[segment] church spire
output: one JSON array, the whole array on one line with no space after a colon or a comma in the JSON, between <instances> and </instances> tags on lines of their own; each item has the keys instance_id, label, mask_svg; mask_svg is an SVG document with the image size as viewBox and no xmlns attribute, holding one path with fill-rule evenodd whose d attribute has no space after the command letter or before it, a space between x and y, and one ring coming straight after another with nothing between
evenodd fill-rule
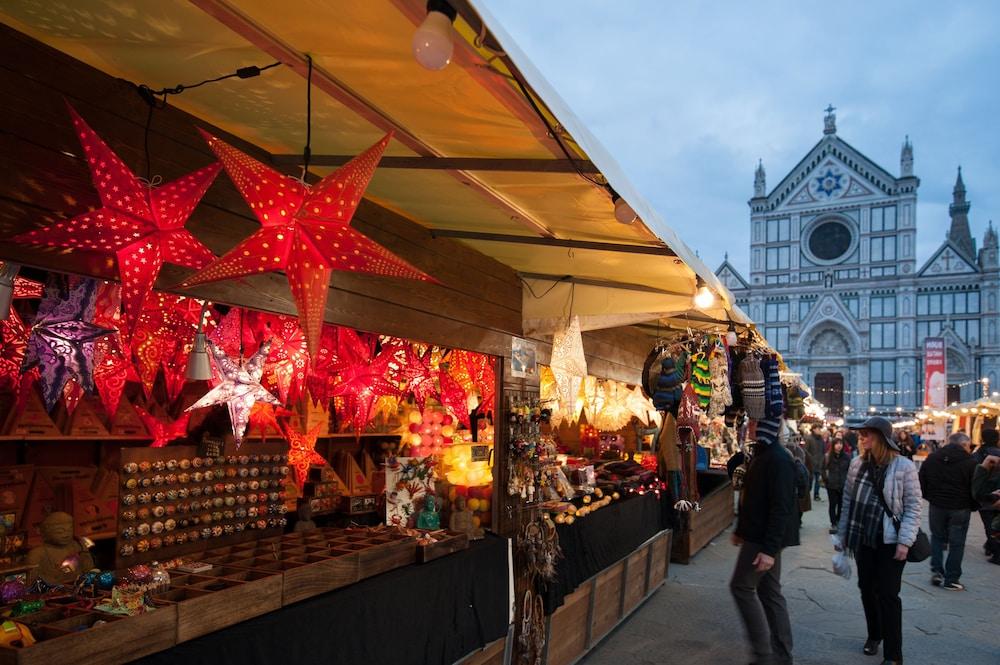
<instances>
[{"instance_id":1,"label":"church spire","mask_svg":"<svg viewBox=\"0 0 1000 665\"><path fill-rule=\"evenodd\" d=\"M900 171L901 177L913 177L913 148L908 136L907 134L901 150L900 163Z\"/></svg>"},{"instance_id":2,"label":"church spire","mask_svg":"<svg viewBox=\"0 0 1000 665\"><path fill-rule=\"evenodd\" d=\"M951 217L951 224L948 234L948 239L957 247L970 258L976 256L975 242L972 237L968 219L968 213L970 209L970 204L966 199L966 191L962 176L961 168L959 165L957 178L953 191L953 201L948 209Z\"/></svg>"},{"instance_id":3,"label":"church spire","mask_svg":"<svg viewBox=\"0 0 1000 665\"><path fill-rule=\"evenodd\" d=\"M759 160L758 165L755 171L754 188L754 197L766 197L766 174L761 160Z\"/></svg>"}]
</instances>

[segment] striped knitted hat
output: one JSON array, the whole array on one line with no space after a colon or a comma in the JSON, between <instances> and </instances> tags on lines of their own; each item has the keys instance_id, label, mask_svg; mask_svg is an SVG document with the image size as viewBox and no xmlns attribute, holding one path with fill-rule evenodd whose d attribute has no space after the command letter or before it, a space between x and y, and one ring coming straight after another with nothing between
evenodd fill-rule
<instances>
[{"instance_id":1,"label":"striped knitted hat","mask_svg":"<svg viewBox=\"0 0 1000 665\"><path fill-rule=\"evenodd\" d=\"M769 418L759 419L756 424L756 442L766 445L771 445L778 442L781 424L781 417L778 418Z\"/></svg>"}]
</instances>

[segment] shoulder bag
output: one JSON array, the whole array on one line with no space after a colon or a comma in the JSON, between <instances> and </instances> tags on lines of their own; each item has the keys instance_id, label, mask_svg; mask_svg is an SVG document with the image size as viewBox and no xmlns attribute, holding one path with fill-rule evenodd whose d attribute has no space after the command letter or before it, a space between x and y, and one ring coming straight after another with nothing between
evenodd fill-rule
<instances>
[{"instance_id":1,"label":"shoulder bag","mask_svg":"<svg viewBox=\"0 0 1000 665\"><path fill-rule=\"evenodd\" d=\"M909 548L906 561L911 562L921 562L927 559L931 554L931 548L929 540L925 532L918 526L917 534L913 543ZM884 475L878 487L878 495L883 508L886 513L891 519L894 526L897 532L897 539L901 522L893 513L890 509L884 497Z\"/></svg>"}]
</instances>

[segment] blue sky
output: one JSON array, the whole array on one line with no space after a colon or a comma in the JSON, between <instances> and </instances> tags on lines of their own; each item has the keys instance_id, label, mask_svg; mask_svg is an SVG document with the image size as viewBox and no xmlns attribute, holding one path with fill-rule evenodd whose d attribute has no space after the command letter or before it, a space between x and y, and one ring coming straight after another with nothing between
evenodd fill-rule
<instances>
[{"instance_id":1,"label":"blue sky","mask_svg":"<svg viewBox=\"0 0 1000 665\"><path fill-rule=\"evenodd\" d=\"M830 103L837 107L838 135L882 166L898 176L900 147L907 133L914 145L915 171L922 181L918 194L918 265L942 242L949 223L947 210L959 163L972 205L969 222L979 244L990 218L1000 222L1000 67L1000 2L842 2L838 3L649 1L645 0L480 0L626 171L630 179L691 248L714 270L728 250L732 264L745 273L748 265L749 221L747 201L752 194L754 166L762 158L772 188L822 136L822 110Z\"/></svg>"}]
</instances>

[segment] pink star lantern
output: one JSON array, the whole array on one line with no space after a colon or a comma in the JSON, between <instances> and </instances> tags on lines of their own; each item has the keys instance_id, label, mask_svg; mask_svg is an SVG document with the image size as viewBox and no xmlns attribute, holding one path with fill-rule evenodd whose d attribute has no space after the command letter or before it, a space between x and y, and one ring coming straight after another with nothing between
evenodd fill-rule
<instances>
[{"instance_id":1,"label":"pink star lantern","mask_svg":"<svg viewBox=\"0 0 1000 665\"><path fill-rule=\"evenodd\" d=\"M391 132L369 149L312 186L281 174L215 137L202 132L210 147L218 157L263 227L222 257L186 281L186 286L280 270L285 272L305 335L310 356L315 356L319 347L331 272L337 270L358 272L428 281L435 280L352 228L348 225L391 137Z\"/></svg>"},{"instance_id":2,"label":"pink star lantern","mask_svg":"<svg viewBox=\"0 0 1000 665\"><path fill-rule=\"evenodd\" d=\"M307 478L309 467L314 464L325 465L329 462L315 451L315 445L323 424L317 424L313 429L306 433L302 433L290 426L286 427L286 434L290 447L288 455L289 464L295 471L296 481L301 491Z\"/></svg>"},{"instance_id":3,"label":"pink star lantern","mask_svg":"<svg viewBox=\"0 0 1000 665\"><path fill-rule=\"evenodd\" d=\"M207 342L207 347L214 361L216 377L219 383L201 398L189 407L186 411L226 403L230 414L236 445L240 446L247 428L252 408L258 401L280 406L280 402L260 384L264 362L270 350L270 342L266 340L248 361L235 361L211 342Z\"/></svg>"},{"instance_id":4,"label":"pink star lantern","mask_svg":"<svg viewBox=\"0 0 1000 665\"><path fill-rule=\"evenodd\" d=\"M150 447L157 448L166 446L171 441L186 436L188 423L191 414L187 412L183 413L177 420L169 423L163 422L141 407L136 404L135 409L145 425L149 434L153 439Z\"/></svg>"},{"instance_id":5,"label":"pink star lantern","mask_svg":"<svg viewBox=\"0 0 1000 665\"><path fill-rule=\"evenodd\" d=\"M183 226L222 167L218 162L159 187L151 187L138 178L70 106L69 110L103 207L52 225L16 236L14 240L27 243L116 253L123 290L123 301L126 325L122 333L131 334L147 297L165 261L195 269L204 268L215 256Z\"/></svg>"}]
</instances>

